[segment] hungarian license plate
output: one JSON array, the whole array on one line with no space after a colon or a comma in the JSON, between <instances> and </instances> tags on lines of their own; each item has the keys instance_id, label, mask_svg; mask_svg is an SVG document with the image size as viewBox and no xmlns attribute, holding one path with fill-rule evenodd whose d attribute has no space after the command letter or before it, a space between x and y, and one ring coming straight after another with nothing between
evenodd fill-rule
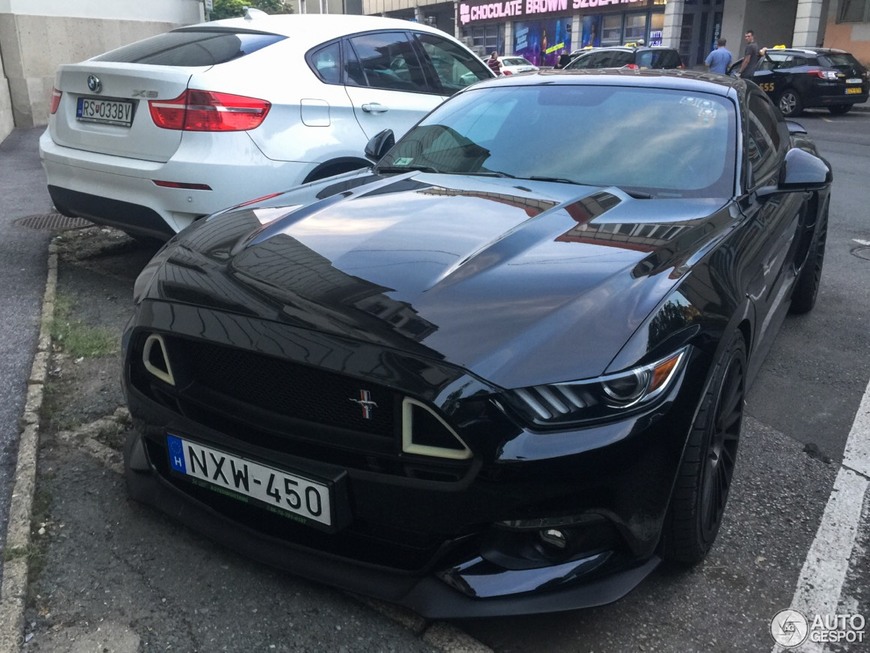
<instances>
[{"instance_id":1,"label":"hungarian license plate","mask_svg":"<svg viewBox=\"0 0 870 653\"><path fill-rule=\"evenodd\" d=\"M315 480L274 468L209 447L172 434L167 434L170 467L176 472L203 482L219 490L225 490L254 499L276 509L328 526L333 522L330 486Z\"/></svg>"},{"instance_id":2,"label":"hungarian license plate","mask_svg":"<svg viewBox=\"0 0 870 653\"><path fill-rule=\"evenodd\" d=\"M846 88L845 92L847 93L845 94L859 94L863 91L861 87L852 87L850 88Z\"/></svg>"},{"instance_id":3,"label":"hungarian license plate","mask_svg":"<svg viewBox=\"0 0 870 653\"><path fill-rule=\"evenodd\" d=\"M89 97L80 97L77 102L76 117L79 121L118 125L128 127L132 125L133 111L133 101L111 100Z\"/></svg>"}]
</instances>

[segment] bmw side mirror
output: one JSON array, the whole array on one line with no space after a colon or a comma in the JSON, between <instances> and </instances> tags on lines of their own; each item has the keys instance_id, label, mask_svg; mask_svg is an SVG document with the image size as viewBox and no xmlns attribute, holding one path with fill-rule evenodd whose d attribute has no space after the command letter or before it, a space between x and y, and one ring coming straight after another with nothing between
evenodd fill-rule
<instances>
[{"instance_id":1,"label":"bmw side mirror","mask_svg":"<svg viewBox=\"0 0 870 653\"><path fill-rule=\"evenodd\" d=\"M374 136L368 141L364 151L366 158L377 164L395 143L395 137L393 131L389 129L385 129Z\"/></svg>"},{"instance_id":2,"label":"bmw side mirror","mask_svg":"<svg viewBox=\"0 0 870 653\"><path fill-rule=\"evenodd\" d=\"M782 165L777 186L762 187L758 192L758 196L763 198L777 193L820 190L828 186L832 180L832 173L829 164L823 159L800 148L792 148L787 152Z\"/></svg>"}]
</instances>

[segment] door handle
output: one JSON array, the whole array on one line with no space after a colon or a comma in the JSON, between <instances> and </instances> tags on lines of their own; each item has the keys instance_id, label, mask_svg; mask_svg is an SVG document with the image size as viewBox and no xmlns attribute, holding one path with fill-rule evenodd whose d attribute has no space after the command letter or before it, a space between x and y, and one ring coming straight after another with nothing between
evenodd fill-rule
<instances>
[{"instance_id":1,"label":"door handle","mask_svg":"<svg viewBox=\"0 0 870 653\"><path fill-rule=\"evenodd\" d=\"M364 112L377 114L387 112L389 108L379 103L375 102L373 103L366 103L362 105L362 109Z\"/></svg>"}]
</instances>

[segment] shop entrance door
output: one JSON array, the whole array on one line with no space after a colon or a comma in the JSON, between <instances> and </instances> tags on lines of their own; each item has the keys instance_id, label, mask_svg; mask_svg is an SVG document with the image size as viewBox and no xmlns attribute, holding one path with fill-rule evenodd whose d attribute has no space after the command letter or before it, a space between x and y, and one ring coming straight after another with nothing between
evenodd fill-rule
<instances>
[{"instance_id":1,"label":"shop entrance door","mask_svg":"<svg viewBox=\"0 0 870 653\"><path fill-rule=\"evenodd\" d=\"M709 52L714 49L716 40L721 34L723 7L723 0L685 0L679 49L685 66L689 68L703 68L704 60Z\"/></svg>"}]
</instances>

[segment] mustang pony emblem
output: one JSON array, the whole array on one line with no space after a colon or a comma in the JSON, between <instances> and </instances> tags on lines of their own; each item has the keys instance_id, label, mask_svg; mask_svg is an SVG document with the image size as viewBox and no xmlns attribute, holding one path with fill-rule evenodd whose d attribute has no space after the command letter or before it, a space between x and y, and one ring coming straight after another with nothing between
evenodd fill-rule
<instances>
[{"instance_id":1,"label":"mustang pony emblem","mask_svg":"<svg viewBox=\"0 0 870 653\"><path fill-rule=\"evenodd\" d=\"M377 403L371 399L371 395L370 391L361 389L359 393L359 398L347 398L352 402L357 403L362 409L362 415L364 419L368 420L372 419L372 415L373 409L377 407Z\"/></svg>"}]
</instances>

